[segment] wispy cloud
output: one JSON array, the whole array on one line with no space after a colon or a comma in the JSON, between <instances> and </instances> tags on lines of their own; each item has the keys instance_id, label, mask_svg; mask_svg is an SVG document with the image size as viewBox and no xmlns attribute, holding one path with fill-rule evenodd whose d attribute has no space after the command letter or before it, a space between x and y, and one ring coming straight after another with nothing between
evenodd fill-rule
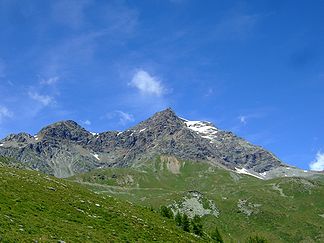
<instances>
[{"instance_id":1,"label":"wispy cloud","mask_svg":"<svg viewBox=\"0 0 324 243\"><path fill-rule=\"evenodd\" d=\"M40 84L48 85L52 85L56 83L59 79L59 77L57 76L53 76L55 77L51 77L47 79L42 79L40 82Z\"/></svg>"},{"instance_id":2,"label":"wispy cloud","mask_svg":"<svg viewBox=\"0 0 324 243\"><path fill-rule=\"evenodd\" d=\"M240 114L237 118L241 124L246 125L250 120L255 119L260 119L265 117L268 116L271 111L272 110L268 108L264 108L264 109L255 110L243 112L241 112L246 114Z\"/></svg>"},{"instance_id":3,"label":"wispy cloud","mask_svg":"<svg viewBox=\"0 0 324 243\"><path fill-rule=\"evenodd\" d=\"M213 95L214 93L214 89L212 88L208 88L205 94L205 97L209 97Z\"/></svg>"},{"instance_id":4,"label":"wispy cloud","mask_svg":"<svg viewBox=\"0 0 324 243\"><path fill-rule=\"evenodd\" d=\"M324 169L324 153L321 153L319 150L316 155L315 161L311 162L309 165L310 170L319 171L323 171Z\"/></svg>"},{"instance_id":5,"label":"wispy cloud","mask_svg":"<svg viewBox=\"0 0 324 243\"><path fill-rule=\"evenodd\" d=\"M126 124L134 121L134 116L132 114L119 110L116 111L107 113L106 116L106 118L110 120L117 119L119 124L125 126L123 125L127 125Z\"/></svg>"},{"instance_id":6,"label":"wispy cloud","mask_svg":"<svg viewBox=\"0 0 324 243\"><path fill-rule=\"evenodd\" d=\"M128 84L138 89L142 94L147 95L153 95L160 96L164 93L165 89L162 84L158 77L154 76L153 76L146 71L142 69L138 69L134 74L130 83Z\"/></svg>"},{"instance_id":7,"label":"wispy cloud","mask_svg":"<svg viewBox=\"0 0 324 243\"><path fill-rule=\"evenodd\" d=\"M247 123L247 119L246 121L247 117L242 115L243 116L239 116L238 119L241 121L239 122L245 125Z\"/></svg>"},{"instance_id":8,"label":"wispy cloud","mask_svg":"<svg viewBox=\"0 0 324 243\"><path fill-rule=\"evenodd\" d=\"M132 36L136 29L138 21L138 15L137 10L130 7L123 1L110 1L101 5L101 7L96 11L95 18L85 18L90 15L86 13L88 6L92 4L93 0L61 0L55 2L52 7L52 18L57 21L72 28L78 28L70 35L66 35L51 46L51 48L46 49L38 62L43 64L40 71L41 74L50 77L59 75L63 77L68 76L71 70L85 66L90 66L94 61L94 57L97 49L101 44L100 39L106 39L104 46L101 46L101 49L108 48L118 45L124 45L127 40Z\"/></svg>"},{"instance_id":9,"label":"wispy cloud","mask_svg":"<svg viewBox=\"0 0 324 243\"><path fill-rule=\"evenodd\" d=\"M84 13L84 8L92 2L88 0L56 0L53 5L52 8L52 16L55 21L69 27L73 28L77 28L81 26L83 24L85 16Z\"/></svg>"},{"instance_id":10,"label":"wispy cloud","mask_svg":"<svg viewBox=\"0 0 324 243\"><path fill-rule=\"evenodd\" d=\"M215 25L215 29L216 38L219 39L245 39L252 31L255 27L260 17L260 15L256 14L244 14L239 12L235 12L237 13L230 14L221 19L220 22Z\"/></svg>"},{"instance_id":11,"label":"wispy cloud","mask_svg":"<svg viewBox=\"0 0 324 243\"><path fill-rule=\"evenodd\" d=\"M0 78L2 78L6 76L5 72L6 66L4 61L0 58Z\"/></svg>"},{"instance_id":12,"label":"wispy cloud","mask_svg":"<svg viewBox=\"0 0 324 243\"><path fill-rule=\"evenodd\" d=\"M86 119L86 120L80 122L83 124L87 126L90 126L92 124L90 120Z\"/></svg>"},{"instance_id":13,"label":"wispy cloud","mask_svg":"<svg viewBox=\"0 0 324 243\"><path fill-rule=\"evenodd\" d=\"M0 124L4 119L13 117L13 114L6 106L0 105Z\"/></svg>"},{"instance_id":14,"label":"wispy cloud","mask_svg":"<svg viewBox=\"0 0 324 243\"><path fill-rule=\"evenodd\" d=\"M133 33L136 28L138 24L138 11L124 4L120 4L123 2L121 1L117 1L114 3L110 2L107 6L103 8L103 16L102 20L106 23L107 29L105 30L109 33L120 34L129 34Z\"/></svg>"},{"instance_id":15,"label":"wispy cloud","mask_svg":"<svg viewBox=\"0 0 324 243\"><path fill-rule=\"evenodd\" d=\"M124 125L124 124L128 124L126 123L130 122L134 121L134 116L132 114L121 111L117 111L117 113L119 116L119 122Z\"/></svg>"},{"instance_id":16,"label":"wispy cloud","mask_svg":"<svg viewBox=\"0 0 324 243\"><path fill-rule=\"evenodd\" d=\"M38 92L34 91L29 91L28 94L29 97L34 100L40 103L41 105L46 106L47 106L54 103L55 101L54 97L47 95L39 94Z\"/></svg>"},{"instance_id":17,"label":"wispy cloud","mask_svg":"<svg viewBox=\"0 0 324 243\"><path fill-rule=\"evenodd\" d=\"M186 0L170 0L168 1L174 4L178 4L186 2Z\"/></svg>"}]
</instances>

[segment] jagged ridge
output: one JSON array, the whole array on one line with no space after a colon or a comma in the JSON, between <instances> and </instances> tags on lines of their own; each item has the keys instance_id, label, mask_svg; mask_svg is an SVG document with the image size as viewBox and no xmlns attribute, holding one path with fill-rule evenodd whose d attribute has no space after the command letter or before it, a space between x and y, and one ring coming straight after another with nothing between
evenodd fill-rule
<instances>
[{"instance_id":1,"label":"jagged ridge","mask_svg":"<svg viewBox=\"0 0 324 243\"><path fill-rule=\"evenodd\" d=\"M145 161L159 155L172 155L182 159L196 161L205 161L216 166L222 166L233 170L237 168L244 168L252 172L262 173L285 165L271 153L260 147L253 145L229 132L222 131L209 122L189 121L179 117L169 108L155 114L150 118L123 132L111 131L95 134L89 132L73 121L61 121L48 126L42 129L35 136L25 133L13 134L0 141L0 155L12 157L30 167L58 177L67 177L71 175L101 167L120 167L131 166L139 161Z\"/></svg>"}]
</instances>

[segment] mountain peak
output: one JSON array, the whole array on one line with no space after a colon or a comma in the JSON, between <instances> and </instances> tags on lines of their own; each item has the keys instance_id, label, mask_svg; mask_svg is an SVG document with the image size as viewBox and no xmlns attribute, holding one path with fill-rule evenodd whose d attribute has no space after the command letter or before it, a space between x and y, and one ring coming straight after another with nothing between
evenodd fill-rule
<instances>
[{"instance_id":1,"label":"mountain peak","mask_svg":"<svg viewBox=\"0 0 324 243\"><path fill-rule=\"evenodd\" d=\"M166 108L167 109L161 111L154 114L155 117L155 115L164 116L176 116L176 113L171 109L173 108L170 107Z\"/></svg>"},{"instance_id":2,"label":"mountain peak","mask_svg":"<svg viewBox=\"0 0 324 243\"><path fill-rule=\"evenodd\" d=\"M61 120L63 121L59 121L54 123L48 126L57 127L62 126L66 126L70 128L82 128L78 123L72 120Z\"/></svg>"},{"instance_id":3,"label":"mountain peak","mask_svg":"<svg viewBox=\"0 0 324 243\"><path fill-rule=\"evenodd\" d=\"M43 128L38 134L40 137L47 138L65 139L74 140L79 140L87 137L92 134L91 133L87 131L77 123L75 121L71 120L64 120L52 124Z\"/></svg>"},{"instance_id":4,"label":"mountain peak","mask_svg":"<svg viewBox=\"0 0 324 243\"><path fill-rule=\"evenodd\" d=\"M156 113L150 118L146 121L149 122L151 126L153 123L156 124L162 124L165 126L170 125L174 124L173 125L182 123L183 124L182 120L181 120L171 108L168 108L164 110Z\"/></svg>"}]
</instances>

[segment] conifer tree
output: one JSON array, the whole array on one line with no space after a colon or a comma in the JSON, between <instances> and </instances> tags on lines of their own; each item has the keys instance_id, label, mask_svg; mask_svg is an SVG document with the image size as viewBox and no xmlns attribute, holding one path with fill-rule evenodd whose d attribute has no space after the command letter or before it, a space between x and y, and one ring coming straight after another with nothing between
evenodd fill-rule
<instances>
[{"instance_id":1,"label":"conifer tree","mask_svg":"<svg viewBox=\"0 0 324 243\"><path fill-rule=\"evenodd\" d=\"M181 226L182 224L182 218L179 211L178 211L176 215L175 216L175 221L177 226Z\"/></svg>"},{"instance_id":2,"label":"conifer tree","mask_svg":"<svg viewBox=\"0 0 324 243\"><path fill-rule=\"evenodd\" d=\"M161 205L160 212L163 217L167 217L168 218L173 219L174 217L172 210L168 207L163 205L162 207Z\"/></svg>"},{"instance_id":3,"label":"conifer tree","mask_svg":"<svg viewBox=\"0 0 324 243\"><path fill-rule=\"evenodd\" d=\"M190 232L190 222L188 217L184 212L182 219L182 229L187 232Z\"/></svg>"},{"instance_id":4,"label":"conifer tree","mask_svg":"<svg viewBox=\"0 0 324 243\"><path fill-rule=\"evenodd\" d=\"M191 222L192 226L192 229L193 233L199 236L202 236L203 234L203 226L201 220L201 218L199 216L195 215L195 216Z\"/></svg>"}]
</instances>

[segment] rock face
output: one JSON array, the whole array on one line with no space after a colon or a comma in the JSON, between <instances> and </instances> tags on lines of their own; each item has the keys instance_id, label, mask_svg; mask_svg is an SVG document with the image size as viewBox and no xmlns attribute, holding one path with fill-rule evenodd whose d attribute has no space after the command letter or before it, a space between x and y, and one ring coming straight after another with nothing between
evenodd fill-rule
<instances>
[{"instance_id":1,"label":"rock face","mask_svg":"<svg viewBox=\"0 0 324 243\"><path fill-rule=\"evenodd\" d=\"M64 121L55 123L44 128L35 136L24 133L10 135L0 141L0 155L12 157L33 169L60 177L64 177L102 167L126 167L151 158L162 155L170 155L182 159L207 162L216 166L221 166L231 169L244 168L252 172L262 173L284 165L272 154L260 147L253 145L229 132L220 130L209 122L191 121L179 118L170 108L157 113L150 118L123 132L111 131L96 134L90 133L73 121Z\"/></svg>"}]
</instances>

